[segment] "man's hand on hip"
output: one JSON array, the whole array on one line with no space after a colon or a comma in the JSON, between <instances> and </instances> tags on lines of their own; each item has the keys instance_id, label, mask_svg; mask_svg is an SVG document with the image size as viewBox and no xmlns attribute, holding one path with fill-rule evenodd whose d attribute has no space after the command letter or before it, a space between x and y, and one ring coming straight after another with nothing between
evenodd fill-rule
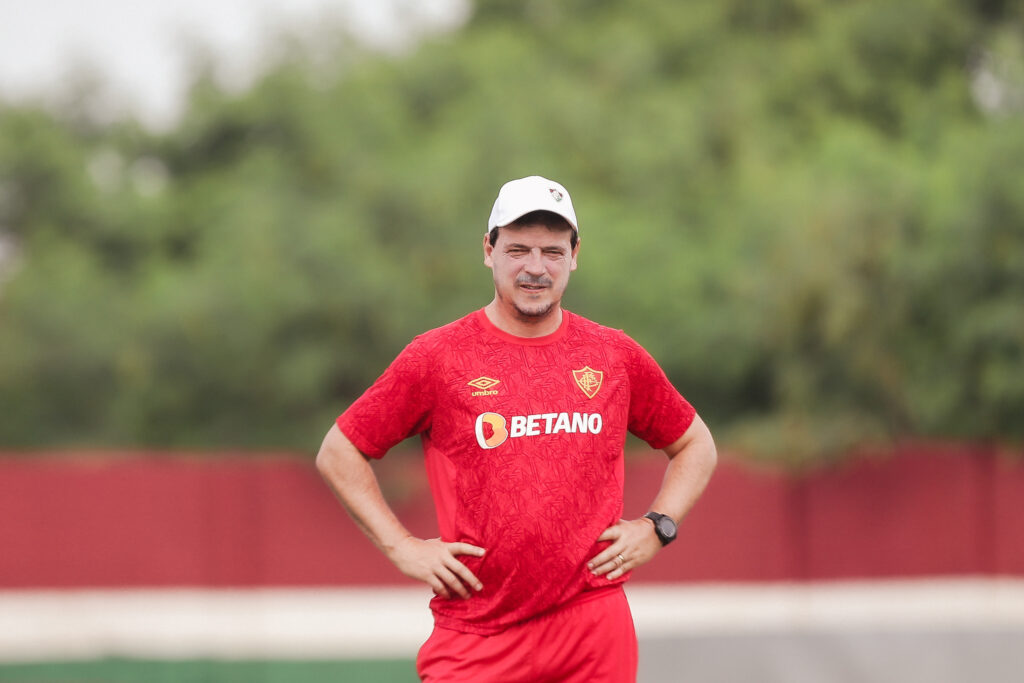
<instances>
[{"instance_id":1,"label":"man's hand on hip","mask_svg":"<svg viewBox=\"0 0 1024 683\"><path fill-rule=\"evenodd\" d=\"M587 566L597 576L603 575L610 580L615 580L627 572L644 564L653 558L662 547L653 527L653 523L647 517L636 520L621 520L604 531L597 540L612 543L589 562Z\"/></svg>"},{"instance_id":2,"label":"man's hand on hip","mask_svg":"<svg viewBox=\"0 0 1024 683\"><path fill-rule=\"evenodd\" d=\"M437 538L426 540L408 536L396 544L388 557L402 573L412 578L423 581L429 585L436 594L444 598L451 598L453 593L464 599L471 596L470 587L477 592L483 588L482 584L465 565L455 557L459 555L483 556L485 552L483 548L460 542L446 543Z\"/></svg>"}]
</instances>

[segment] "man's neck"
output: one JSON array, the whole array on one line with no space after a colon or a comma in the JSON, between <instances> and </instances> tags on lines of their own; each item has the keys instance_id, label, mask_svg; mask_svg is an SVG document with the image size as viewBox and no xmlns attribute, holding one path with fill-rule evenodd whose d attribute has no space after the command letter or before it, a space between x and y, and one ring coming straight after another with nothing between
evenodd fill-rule
<instances>
[{"instance_id":1,"label":"man's neck","mask_svg":"<svg viewBox=\"0 0 1024 683\"><path fill-rule=\"evenodd\" d=\"M536 318L518 315L514 312L506 310L496 298L484 308L484 312L491 323L504 332L516 336L526 338L533 338L542 337L556 332L561 324L563 315L560 305L556 304L544 315Z\"/></svg>"}]
</instances>

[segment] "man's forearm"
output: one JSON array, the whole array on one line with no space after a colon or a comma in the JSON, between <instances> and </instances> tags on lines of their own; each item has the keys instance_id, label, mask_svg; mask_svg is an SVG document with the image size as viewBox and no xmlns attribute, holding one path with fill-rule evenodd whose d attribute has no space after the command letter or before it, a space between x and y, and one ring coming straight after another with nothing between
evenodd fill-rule
<instances>
[{"instance_id":1,"label":"man's forearm","mask_svg":"<svg viewBox=\"0 0 1024 683\"><path fill-rule=\"evenodd\" d=\"M397 518L384 498L377 479L368 461L340 430L335 424L326 436L316 457L317 469L357 525L380 550L390 557L397 543L411 534Z\"/></svg>"},{"instance_id":2,"label":"man's forearm","mask_svg":"<svg viewBox=\"0 0 1024 683\"><path fill-rule=\"evenodd\" d=\"M709 480L717 461L717 453L710 433L700 417L696 418L683 436L664 450L670 459L662 485L651 506L651 510L668 516L678 523L689 511L701 495ZM654 530L653 521L647 518L631 520L621 520L604 531L597 539L610 544L588 562L588 567L594 574L614 580L649 561L660 551L662 544Z\"/></svg>"},{"instance_id":3,"label":"man's forearm","mask_svg":"<svg viewBox=\"0 0 1024 683\"><path fill-rule=\"evenodd\" d=\"M684 435L678 440L664 450L670 459L661 488L651 506L651 510L667 515L678 523L684 518L702 494L708 483L717 463L717 450L709 430L698 415Z\"/></svg>"},{"instance_id":4,"label":"man's forearm","mask_svg":"<svg viewBox=\"0 0 1024 683\"><path fill-rule=\"evenodd\" d=\"M376 477L367 460L340 430L335 424L325 438L316 459L318 470L359 527L403 574L427 583L438 596L469 598L472 591L481 591L483 587L477 577L456 557L462 555L483 556L485 549L467 543L457 542L445 543L440 538L427 540L415 538L397 518L385 500Z\"/></svg>"}]
</instances>

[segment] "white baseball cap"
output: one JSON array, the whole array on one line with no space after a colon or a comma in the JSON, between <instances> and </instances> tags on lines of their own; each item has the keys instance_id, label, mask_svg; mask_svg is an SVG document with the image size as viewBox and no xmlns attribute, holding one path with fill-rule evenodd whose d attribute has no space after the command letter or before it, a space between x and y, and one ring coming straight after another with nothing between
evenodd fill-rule
<instances>
[{"instance_id":1,"label":"white baseball cap","mask_svg":"<svg viewBox=\"0 0 1024 683\"><path fill-rule=\"evenodd\" d=\"M577 235L579 231L576 215L568 192L560 183L538 176L530 176L506 182L501 188L493 206L488 223L488 233L496 227L506 226L527 213L540 210L552 212L566 219Z\"/></svg>"}]
</instances>

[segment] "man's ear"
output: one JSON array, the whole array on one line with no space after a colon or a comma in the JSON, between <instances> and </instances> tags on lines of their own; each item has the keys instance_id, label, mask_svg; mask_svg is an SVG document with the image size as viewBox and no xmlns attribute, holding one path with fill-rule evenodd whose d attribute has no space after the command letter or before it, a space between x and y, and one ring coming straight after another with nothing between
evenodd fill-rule
<instances>
[{"instance_id":1,"label":"man's ear","mask_svg":"<svg viewBox=\"0 0 1024 683\"><path fill-rule=\"evenodd\" d=\"M484 237L483 242L484 264L489 268L493 267L493 261L491 257L494 248L490 242L490 235L488 232Z\"/></svg>"},{"instance_id":2,"label":"man's ear","mask_svg":"<svg viewBox=\"0 0 1024 683\"><path fill-rule=\"evenodd\" d=\"M571 253L571 258L570 271L575 271L577 268L577 256L579 252L581 245L581 240L577 238L577 242Z\"/></svg>"}]
</instances>

